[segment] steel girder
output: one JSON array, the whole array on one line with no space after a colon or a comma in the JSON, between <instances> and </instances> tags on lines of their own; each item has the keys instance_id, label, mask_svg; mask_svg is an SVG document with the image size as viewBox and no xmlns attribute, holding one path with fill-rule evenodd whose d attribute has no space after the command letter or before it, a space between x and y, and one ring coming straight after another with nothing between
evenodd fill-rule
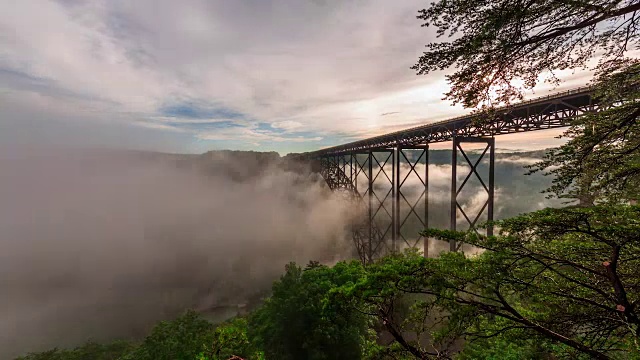
<instances>
[{"instance_id":1,"label":"steel girder","mask_svg":"<svg viewBox=\"0 0 640 360\"><path fill-rule=\"evenodd\" d=\"M421 239L418 234L407 235L404 231L411 216L413 223L428 228L429 199L428 144L451 141L453 145L451 190L450 229L457 230L458 214L473 229L484 214L489 221L493 221L494 193L495 144L494 136L498 135L570 126L571 120L586 113L598 110L589 88L580 88L495 110L490 117L472 114L308 153L297 155L303 159L316 159L321 163L320 172L332 190L343 189L353 194L354 202L363 214L363 221L354 226L353 237L356 250L363 262L370 262L377 257L405 246L416 247L423 240L424 254L428 256L428 239ZM477 179L487 194L486 202L476 214L468 214L459 201L459 197L470 179ZM476 161L472 161L460 144L469 142L486 143L485 149ZM411 191L420 195L417 200L408 200L406 178L414 175L419 179L418 186ZM459 187L457 177L458 153L470 170ZM478 168L485 156L489 157L488 180L479 173ZM424 178L419 174L417 168L420 161L425 161ZM418 158L409 159L407 151L420 151ZM450 243L450 249L454 251L458 249L459 244ZM489 226L486 233L491 236L493 229Z\"/></svg>"},{"instance_id":2,"label":"steel girder","mask_svg":"<svg viewBox=\"0 0 640 360\"><path fill-rule=\"evenodd\" d=\"M477 232L476 225L486 211L488 222L494 221L494 191L495 155L495 138L473 138L455 137L453 142L452 155L452 162L450 220L450 226L451 230L457 230L458 215L459 213L468 225L466 230L471 229ZM487 197L482 206L475 215L468 213L469 209L465 210L462 205L458 200L461 193L472 178L477 179L486 193ZM472 161L462 146L463 143L483 143L487 145L476 160ZM458 153L461 153L463 159L462 164L469 167L469 171L459 186L457 177L458 163ZM489 156L488 173L485 178L479 171L478 167L486 157L484 156ZM450 251L458 251L461 244L451 241L450 246ZM490 225L487 229L487 235L493 235L493 226Z\"/></svg>"},{"instance_id":3,"label":"steel girder","mask_svg":"<svg viewBox=\"0 0 640 360\"><path fill-rule=\"evenodd\" d=\"M471 114L443 121L412 128L363 140L300 155L304 157L311 157L336 155L390 148L419 146L431 143L452 141L454 137L492 137L498 135L563 127L568 126L571 120L595 109L590 88L586 87L528 101L496 110L490 118L476 114Z\"/></svg>"},{"instance_id":4,"label":"steel girder","mask_svg":"<svg viewBox=\"0 0 640 360\"><path fill-rule=\"evenodd\" d=\"M368 263L386 254L408 247L417 247L422 240L425 256L428 252L428 242L419 235L420 231L428 226L428 146L400 148L341 155L319 157L320 172L330 188L335 191L340 190L350 192L354 210L362 217L352 227L353 244L359 257L363 263Z\"/></svg>"},{"instance_id":5,"label":"steel girder","mask_svg":"<svg viewBox=\"0 0 640 360\"><path fill-rule=\"evenodd\" d=\"M421 241L424 255L428 257L428 240L419 234L419 230L426 229L429 225L429 147L427 146L396 148L397 163L396 176L396 223L396 240L399 246L405 247L418 248Z\"/></svg>"}]
</instances>

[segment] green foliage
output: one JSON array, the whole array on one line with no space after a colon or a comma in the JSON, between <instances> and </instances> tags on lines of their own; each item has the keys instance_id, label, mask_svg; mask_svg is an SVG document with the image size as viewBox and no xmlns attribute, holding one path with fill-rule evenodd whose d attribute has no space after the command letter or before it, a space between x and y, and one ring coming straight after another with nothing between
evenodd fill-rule
<instances>
[{"instance_id":1,"label":"green foliage","mask_svg":"<svg viewBox=\"0 0 640 360\"><path fill-rule=\"evenodd\" d=\"M460 360L518 360L522 359L537 360L544 360L558 358L561 352L557 347L542 339L536 337L525 339L518 337L512 337L507 334L505 335L476 340L467 344L457 358ZM576 360L589 359L589 356L577 356L570 358Z\"/></svg>"},{"instance_id":2,"label":"green foliage","mask_svg":"<svg viewBox=\"0 0 640 360\"><path fill-rule=\"evenodd\" d=\"M264 351L266 358L270 360L307 359L311 360L332 359L363 359L370 340L368 317L354 310L350 303L335 301L327 295L337 286L347 286L363 276L365 270L360 263L354 261L349 263L339 263L332 268L314 263L303 269L292 263L287 265L285 274L273 286L273 295L251 317L249 323L249 333L256 346Z\"/></svg>"},{"instance_id":3,"label":"green foliage","mask_svg":"<svg viewBox=\"0 0 640 360\"><path fill-rule=\"evenodd\" d=\"M386 348L378 349L377 354L380 358L415 358L426 359L442 355L446 355L450 344L449 339L433 339L432 335L439 326L431 299L418 292L412 292L407 287L414 281L424 280L419 273L420 269L430 260L424 258L415 251L411 250L402 255L392 255L382 258L366 267L366 275L359 277L358 282L348 283L333 290L332 295L336 301L348 303L357 308L359 312L371 314L383 328L379 330L393 337L393 342ZM418 341L426 336L431 336L430 340Z\"/></svg>"},{"instance_id":4,"label":"green foliage","mask_svg":"<svg viewBox=\"0 0 640 360\"><path fill-rule=\"evenodd\" d=\"M71 350L54 349L39 353L33 353L26 356L17 358L16 360L115 360L119 359L135 347L134 345L128 342L122 341L118 341L108 344L98 344L93 342L89 342L84 345Z\"/></svg>"},{"instance_id":5,"label":"green foliage","mask_svg":"<svg viewBox=\"0 0 640 360\"><path fill-rule=\"evenodd\" d=\"M213 342L214 334L213 325L207 321L203 319L196 313L192 311L188 311L182 316L172 321L163 321L156 325L152 331L136 349L123 358L129 360L193 360L202 353L207 350L207 346Z\"/></svg>"},{"instance_id":6,"label":"green foliage","mask_svg":"<svg viewBox=\"0 0 640 360\"><path fill-rule=\"evenodd\" d=\"M423 277L430 278L416 284L419 291L433 294L449 313L466 315L448 325L448 330L465 329L457 334L480 338L488 336L493 332L506 333L523 341L534 334L595 358L626 358L620 354L637 354L640 325L637 305L640 301L640 256L640 207L619 205L583 208L548 209L499 222L500 235L496 237L479 236L474 232L463 233L435 230L425 231L424 235L461 241L489 250L474 259L460 254L448 254L422 270ZM487 327L485 322L497 317L503 320L498 329ZM446 268L434 264L442 261Z\"/></svg>"},{"instance_id":7,"label":"green foliage","mask_svg":"<svg viewBox=\"0 0 640 360\"><path fill-rule=\"evenodd\" d=\"M583 205L591 205L595 202L606 200L611 201L634 199L640 199L640 123L638 119L640 109L640 61L627 61L619 63L597 78L595 89L595 97L602 110L575 119L570 127L562 136L570 140L560 147L549 151L543 161L531 167L532 172L539 171L553 175L553 186L547 191L559 197L579 199Z\"/></svg>"},{"instance_id":8,"label":"green foliage","mask_svg":"<svg viewBox=\"0 0 640 360\"><path fill-rule=\"evenodd\" d=\"M180 317L171 321L163 321L156 325L150 334L141 343L136 345L128 342L116 342L106 345L102 345L91 342L72 350L53 349L45 352L30 354L15 360L142 360L146 359L197 360L226 360L235 355L247 360L264 360L264 354L252 347L247 334L247 319L242 317L235 318L215 327L192 311L188 311Z\"/></svg>"},{"instance_id":9,"label":"green foliage","mask_svg":"<svg viewBox=\"0 0 640 360\"><path fill-rule=\"evenodd\" d=\"M423 235L444 240L463 241L487 250L477 256L471 257L461 253L446 253L437 258L424 258L412 251L383 258L366 267L364 276L332 290L331 296L377 318L384 332L391 335L395 342L377 352L383 357L407 357L433 359L458 355L462 359L635 359L640 356L638 306L640 297L640 206L603 205L589 208L548 209L499 222L500 236L484 237L472 231L466 233L432 229L425 231Z\"/></svg>"},{"instance_id":10,"label":"green foliage","mask_svg":"<svg viewBox=\"0 0 640 360\"><path fill-rule=\"evenodd\" d=\"M209 360L225 360L235 355L246 359L247 358L255 359L260 359L259 355L252 351L252 347L247 334L248 327L247 318L237 317L225 323L218 325L215 330L211 347L206 353L210 355L202 358Z\"/></svg>"},{"instance_id":11,"label":"green foliage","mask_svg":"<svg viewBox=\"0 0 640 360\"><path fill-rule=\"evenodd\" d=\"M640 270L640 208L618 204L640 198L640 61L625 58L625 52L638 48L638 2L601 0L555 1L546 0L518 1L495 0L478 2L440 0L433 3L417 17L438 28L438 36L451 36L453 40L430 44L414 68L421 74L454 66L458 69L448 78L452 85L448 97L469 107L507 103L522 96L522 90L534 88L543 73L582 66L598 52L600 56L594 88L594 99L599 111L577 118L563 136L569 139L566 144L549 152L543 161L531 167L532 172L545 172L555 177L548 191L555 197L578 199L582 208L549 209L499 222L500 236L483 237L474 232L462 233L429 229L423 235L475 245L487 251L472 259L460 254L447 254L438 259L424 261L397 273L392 285L400 292L426 295L422 310L440 315L441 327L434 331L434 339L464 337L467 343L461 358L493 358L521 352L529 357L624 359L636 358L640 350Z\"/></svg>"}]
</instances>

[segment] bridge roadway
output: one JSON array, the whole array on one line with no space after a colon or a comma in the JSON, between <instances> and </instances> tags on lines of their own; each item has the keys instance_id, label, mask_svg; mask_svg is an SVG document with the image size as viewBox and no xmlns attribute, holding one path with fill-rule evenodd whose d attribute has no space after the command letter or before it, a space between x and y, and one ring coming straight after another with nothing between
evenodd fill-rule
<instances>
[{"instance_id":1,"label":"bridge roadway","mask_svg":"<svg viewBox=\"0 0 640 360\"><path fill-rule=\"evenodd\" d=\"M570 125L571 120L584 114L598 110L590 88L582 87L496 109L490 115L474 113L316 151L300 154L301 159L311 160L316 170L320 172L332 190L343 189L351 193L366 214L364 222L354 227L353 234L354 245L362 261L369 262L379 256L407 247L416 247L419 242L423 242L425 256L429 255L429 241L416 235L419 229L429 227L429 144L452 141L452 165L451 176L450 229L456 230L460 222L466 223L472 230L483 216L489 221L493 220L494 196L495 136L499 135L566 127ZM460 199L461 192L471 178L476 178L486 192L487 198L480 211L475 214L468 214L469 210ZM408 200L406 180L410 176L418 177L423 186L417 202ZM461 145L468 142L486 144L478 159L472 161ZM458 168L461 164L470 170L463 181L458 186ZM481 176L480 168L488 154L488 174ZM460 244L450 243L450 250L456 251ZM418 174L419 164L424 165L424 173ZM413 227L407 235L407 223ZM486 233L492 234L493 229L489 228ZM410 191L415 195L415 188Z\"/></svg>"},{"instance_id":2,"label":"bridge roadway","mask_svg":"<svg viewBox=\"0 0 640 360\"><path fill-rule=\"evenodd\" d=\"M496 109L494 114L490 120L485 120L478 114L469 114L458 117L407 129L303 154L314 157L332 155L338 155L371 150L385 149L399 146L403 147L442 142L452 141L454 137L483 137L563 127L569 126L570 120L593 108L591 89L587 87L582 87L526 101L506 107Z\"/></svg>"}]
</instances>

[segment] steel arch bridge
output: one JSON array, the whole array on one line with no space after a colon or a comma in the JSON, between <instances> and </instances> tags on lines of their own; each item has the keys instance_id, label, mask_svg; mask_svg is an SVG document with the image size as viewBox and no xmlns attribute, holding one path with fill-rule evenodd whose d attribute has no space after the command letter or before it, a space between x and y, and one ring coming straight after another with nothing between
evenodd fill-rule
<instances>
[{"instance_id":1,"label":"steel arch bridge","mask_svg":"<svg viewBox=\"0 0 640 360\"><path fill-rule=\"evenodd\" d=\"M535 99L498 109L490 114L471 114L307 153L299 154L300 159L314 162L313 168L320 173L332 190L342 190L351 193L357 208L365 214L363 221L353 228L353 241L362 262L369 262L386 253L396 251L403 247L418 247L422 241L424 254L428 256L428 240L414 233L409 235L405 230L408 226L425 228L429 226L429 145L433 143L452 142L450 209L450 229L457 230L460 221L471 229L475 229L478 222L483 217L490 221L494 220L495 137L499 135L566 127L576 118L598 109L591 88L584 87ZM469 214L461 203L462 192L471 179L477 179L486 193L486 200L477 214ZM485 146L478 158L472 161L470 154L462 148L464 143L479 143ZM407 180L410 176L416 179L419 187L417 201L409 200L407 193ZM458 159L470 169L463 180L459 181L457 171ZM448 245L451 251L457 250L460 244L452 242ZM486 231L490 235L494 232L490 226Z\"/></svg>"}]
</instances>

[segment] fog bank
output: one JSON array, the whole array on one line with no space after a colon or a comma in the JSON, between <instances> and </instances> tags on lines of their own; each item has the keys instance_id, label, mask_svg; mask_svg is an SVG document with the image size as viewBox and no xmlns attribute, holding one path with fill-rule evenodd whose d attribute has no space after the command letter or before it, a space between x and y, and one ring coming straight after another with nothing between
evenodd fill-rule
<instances>
[{"instance_id":1,"label":"fog bank","mask_svg":"<svg viewBox=\"0 0 640 360\"><path fill-rule=\"evenodd\" d=\"M75 345L88 339L103 340L143 335L158 320L171 317L188 307L204 309L214 305L241 301L269 287L288 261L331 260L336 254L345 253L350 243L345 229L349 219L348 208L342 199L326 190L317 176L289 171L276 165L265 166L252 175L230 177L225 170L239 166L234 156L201 157L151 156L133 152L47 149L33 150L11 149L0 154L0 288L4 289L0 302L0 358L8 358L32 351ZM240 168L256 165L243 163Z\"/></svg>"}]
</instances>

